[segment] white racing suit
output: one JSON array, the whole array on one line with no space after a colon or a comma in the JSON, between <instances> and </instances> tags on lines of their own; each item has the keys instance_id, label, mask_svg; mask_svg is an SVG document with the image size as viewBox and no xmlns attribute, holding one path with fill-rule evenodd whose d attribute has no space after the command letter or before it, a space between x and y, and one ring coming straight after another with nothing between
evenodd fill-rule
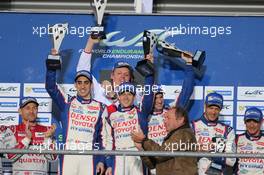
<instances>
[{"instance_id":1,"label":"white racing suit","mask_svg":"<svg viewBox=\"0 0 264 175\"><path fill-rule=\"evenodd\" d=\"M134 105L133 107L124 109L120 108L116 111L110 114L105 123L104 130L103 132L105 136L104 143L105 148L109 150L131 150L135 151L137 150L131 137L131 132L140 128L145 134L147 131L147 121ZM145 174L143 165L141 160L139 156L129 156L125 157L125 165L124 165L122 156L109 156L106 161L108 167L112 167L113 175L141 175Z\"/></svg>"},{"instance_id":2,"label":"white racing suit","mask_svg":"<svg viewBox=\"0 0 264 175\"><path fill-rule=\"evenodd\" d=\"M143 99L141 112L137 107L133 106L126 108L122 108L120 104L117 108L115 104L108 106L108 112L109 116L105 119L103 129L103 146L108 150L132 150L136 151L137 149L135 146L134 142L131 137L131 132L141 129L146 136L148 131L148 126L147 119L151 111L153 102L153 90L149 94L145 94ZM125 157L125 165L124 165L122 156L108 156L106 160L107 167L112 167L112 171L114 175L141 175L146 174L146 169L142 162L141 158L138 156L129 156ZM151 88L154 82L154 76L148 76L145 80L145 84L150 85L149 87Z\"/></svg>"},{"instance_id":3,"label":"white racing suit","mask_svg":"<svg viewBox=\"0 0 264 175\"><path fill-rule=\"evenodd\" d=\"M212 152L219 152L216 150L220 150L223 149L223 152L230 153L235 153L235 136L233 128L229 126L217 121L215 122L209 122L203 115L201 118L192 122L192 127L195 133L196 139L198 144L201 144L205 145L212 142L213 138L220 138L224 140L226 144L217 144L216 142L216 146L214 150L209 150ZM205 175L207 170L211 167L211 163L216 163L213 165L216 165L221 168L222 175L223 173L226 164L227 165L232 166L235 164L236 160L235 158L211 158L213 159L205 158L204 157L199 159L198 166L198 171L199 175ZM207 147L202 146L206 149ZM208 149L210 149L209 146Z\"/></svg>"},{"instance_id":4,"label":"white racing suit","mask_svg":"<svg viewBox=\"0 0 264 175\"><path fill-rule=\"evenodd\" d=\"M104 119L107 115L107 111L104 104L92 99L84 99L78 95L70 99L68 103L64 97L63 92L58 87L56 83L56 71L52 70L47 70L46 79L46 87L47 91L53 100L59 108L61 113L59 120L62 122L65 147L58 149L75 150L79 150L80 152L86 150L102 150L102 138L101 134L103 117ZM80 155L64 155L61 163L62 165L62 175L82 175L86 174L88 175L92 175L96 174L96 166L98 162L104 163L104 156L100 156Z\"/></svg>"},{"instance_id":5,"label":"white racing suit","mask_svg":"<svg viewBox=\"0 0 264 175\"><path fill-rule=\"evenodd\" d=\"M264 136L262 133L258 136L257 137L249 136L251 135L247 132L237 136L236 140L237 146L237 153L253 154L264 153ZM237 169L237 173L235 174L242 175L263 175L264 173L264 159L256 158L239 158L238 160Z\"/></svg>"}]
</instances>

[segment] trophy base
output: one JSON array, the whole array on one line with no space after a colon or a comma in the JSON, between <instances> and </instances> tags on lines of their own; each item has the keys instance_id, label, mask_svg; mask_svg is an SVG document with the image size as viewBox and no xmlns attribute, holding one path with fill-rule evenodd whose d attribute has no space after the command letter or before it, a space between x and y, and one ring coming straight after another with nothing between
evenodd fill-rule
<instances>
[{"instance_id":1,"label":"trophy base","mask_svg":"<svg viewBox=\"0 0 264 175\"><path fill-rule=\"evenodd\" d=\"M104 27L102 26L94 26L96 27L92 27L91 30L91 38L94 39L101 39L99 40L103 39L106 39L106 35L104 31Z\"/></svg>"},{"instance_id":2,"label":"trophy base","mask_svg":"<svg viewBox=\"0 0 264 175\"><path fill-rule=\"evenodd\" d=\"M193 60L192 65L198 69L199 70L200 70L205 60L205 55L206 57L205 51L203 51L197 50L194 55L193 58Z\"/></svg>"},{"instance_id":3,"label":"trophy base","mask_svg":"<svg viewBox=\"0 0 264 175\"><path fill-rule=\"evenodd\" d=\"M141 75L145 77L148 76L153 75L155 71L154 68L154 64L152 63L148 60L144 59L144 60L137 62L137 64L135 68Z\"/></svg>"},{"instance_id":4,"label":"trophy base","mask_svg":"<svg viewBox=\"0 0 264 175\"><path fill-rule=\"evenodd\" d=\"M52 70L56 70L61 69L61 57L58 55L48 55L48 58L46 60L46 65L47 69Z\"/></svg>"}]
</instances>

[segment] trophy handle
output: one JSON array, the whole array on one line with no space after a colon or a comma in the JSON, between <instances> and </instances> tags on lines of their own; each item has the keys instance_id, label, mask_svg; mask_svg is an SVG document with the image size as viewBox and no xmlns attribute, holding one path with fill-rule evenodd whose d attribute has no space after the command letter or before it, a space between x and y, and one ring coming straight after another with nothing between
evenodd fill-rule
<instances>
[{"instance_id":1,"label":"trophy handle","mask_svg":"<svg viewBox=\"0 0 264 175\"><path fill-rule=\"evenodd\" d=\"M94 0L94 2L96 10L96 15L97 23L100 27L102 25L102 21L104 14L107 2L107 0Z\"/></svg>"},{"instance_id":2,"label":"trophy handle","mask_svg":"<svg viewBox=\"0 0 264 175\"><path fill-rule=\"evenodd\" d=\"M55 25L49 28L49 32L51 35L53 46L54 49L58 52L59 52L59 49L63 40L68 29L68 23L61 24L59 23L60 24L55 24Z\"/></svg>"},{"instance_id":3,"label":"trophy handle","mask_svg":"<svg viewBox=\"0 0 264 175\"><path fill-rule=\"evenodd\" d=\"M51 35L52 43L53 47L51 51L51 55L48 55L48 57L46 60L46 65L47 69L54 70L61 69L61 57L59 54L59 49L67 31L68 27L68 23L64 23L66 24L56 24L53 26L49 28L49 34Z\"/></svg>"},{"instance_id":4,"label":"trophy handle","mask_svg":"<svg viewBox=\"0 0 264 175\"><path fill-rule=\"evenodd\" d=\"M158 37L157 36L155 33L147 31L148 30L144 30L143 35L143 46L144 54L145 56L150 53L153 53L154 47L156 46Z\"/></svg>"}]
</instances>

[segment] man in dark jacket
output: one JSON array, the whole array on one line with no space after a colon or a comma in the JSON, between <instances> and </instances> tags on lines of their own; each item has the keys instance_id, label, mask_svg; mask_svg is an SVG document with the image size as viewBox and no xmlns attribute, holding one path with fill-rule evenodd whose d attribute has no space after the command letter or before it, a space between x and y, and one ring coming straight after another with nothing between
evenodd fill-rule
<instances>
[{"instance_id":1,"label":"man in dark jacket","mask_svg":"<svg viewBox=\"0 0 264 175\"><path fill-rule=\"evenodd\" d=\"M181 107L173 107L164 115L165 119L164 121L166 129L168 133L163 142L161 146L153 141L149 139L144 135L142 131L132 132L132 137L136 145L139 150L152 151L171 151L169 152L178 151L194 151L196 147L196 141L195 136L189 125L187 112ZM156 170L158 175L193 175L197 174L197 159L192 157L166 157L152 156L150 157L142 157L142 158L146 164L149 161L155 162Z\"/></svg>"}]
</instances>

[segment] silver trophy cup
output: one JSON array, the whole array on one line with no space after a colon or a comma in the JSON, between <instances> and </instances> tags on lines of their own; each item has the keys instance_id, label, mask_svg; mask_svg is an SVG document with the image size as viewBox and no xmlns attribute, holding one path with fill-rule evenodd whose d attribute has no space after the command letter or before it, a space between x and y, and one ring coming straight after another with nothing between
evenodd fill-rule
<instances>
[{"instance_id":1,"label":"silver trophy cup","mask_svg":"<svg viewBox=\"0 0 264 175\"><path fill-rule=\"evenodd\" d=\"M102 24L104 14L107 2L107 0L94 0L95 9L95 13L96 21L97 22L96 26L92 27L91 30L91 37L94 39L106 39L106 36L104 30L104 26Z\"/></svg>"},{"instance_id":2,"label":"silver trophy cup","mask_svg":"<svg viewBox=\"0 0 264 175\"><path fill-rule=\"evenodd\" d=\"M48 69L54 69L52 70L61 69L61 57L59 54L59 49L67 31L68 25L68 23L64 23L66 24L56 24L53 26L49 28L49 32L52 42L52 49L54 53L50 54L47 59L46 61L46 65Z\"/></svg>"}]
</instances>

